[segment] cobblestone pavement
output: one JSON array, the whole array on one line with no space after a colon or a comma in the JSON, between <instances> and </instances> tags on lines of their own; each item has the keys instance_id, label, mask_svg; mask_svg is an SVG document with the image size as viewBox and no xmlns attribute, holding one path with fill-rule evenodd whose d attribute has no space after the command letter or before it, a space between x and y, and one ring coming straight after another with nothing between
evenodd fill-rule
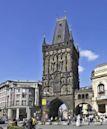
<instances>
[{"instance_id":1,"label":"cobblestone pavement","mask_svg":"<svg viewBox=\"0 0 107 129\"><path fill-rule=\"evenodd\" d=\"M0 124L0 127L4 128L2 129L7 129L7 124Z\"/></svg>"},{"instance_id":2,"label":"cobblestone pavement","mask_svg":"<svg viewBox=\"0 0 107 129\"><path fill-rule=\"evenodd\" d=\"M78 127L71 125L37 125L36 129L107 129L107 125L96 125L92 124L92 125L87 126L89 125L83 125L79 127ZM7 129L7 124L2 124L4 125L0 125L2 127L4 128L2 129Z\"/></svg>"},{"instance_id":3,"label":"cobblestone pavement","mask_svg":"<svg viewBox=\"0 0 107 129\"><path fill-rule=\"evenodd\" d=\"M107 125L92 125L88 126L86 125L78 127L71 125L41 125L37 126L37 129L107 129Z\"/></svg>"}]
</instances>

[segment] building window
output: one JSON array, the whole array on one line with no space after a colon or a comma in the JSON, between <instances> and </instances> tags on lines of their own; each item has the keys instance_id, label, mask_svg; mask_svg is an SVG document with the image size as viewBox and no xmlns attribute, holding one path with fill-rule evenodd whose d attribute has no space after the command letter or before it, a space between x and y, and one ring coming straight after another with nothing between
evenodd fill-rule
<instances>
[{"instance_id":1,"label":"building window","mask_svg":"<svg viewBox=\"0 0 107 129\"><path fill-rule=\"evenodd\" d=\"M58 35L58 38L61 38L61 35Z\"/></svg>"},{"instance_id":2,"label":"building window","mask_svg":"<svg viewBox=\"0 0 107 129\"><path fill-rule=\"evenodd\" d=\"M26 94L24 93L22 93L22 98L25 98L26 96Z\"/></svg>"},{"instance_id":3,"label":"building window","mask_svg":"<svg viewBox=\"0 0 107 129\"><path fill-rule=\"evenodd\" d=\"M81 95L79 93L78 98L79 99L81 99Z\"/></svg>"},{"instance_id":4,"label":"building window","mask_svg":"<svg viewBox=\"0 0 107 129\"><path fill-rule=\"evenodd\" d=\"M84 99L84 94L82 94L82 99Z\"/></svg>"},{"instance_id":5,"label":"building window","mask_svg":"<svg viewBox=\"0 0 107 129\"><path fill-rule=\"evenodd\" d=\"M22 105L25 106L26 106L26 100L22 100Z\"/></svg>"},{"instance_id":6,"label":"building window","mask_svg":"<svg viewBox=\"0 0 107 129\"><path fill-rule=\"evenodd\" d=\"M32 104L33 104L31 100L29 100L29 105L32 106Z\"/></svg>"},{"instance_id":7,"label":"building window","mask_svg":"<svg viewBox=\"0 0 107 129\"><path fill-rule=\"evenodd\" d=\"M17 87L16 92L20 92L20 88L18 88Z\"/></svg>"},{"instance_id":8,"label":"building window","mask_svg":"<svg viewBox=\"0 0 107 129\"><path fill-rule=\"evenodd\" d=\"M25 98L26 96L26 90L24 88L22 91L22 98Z\"/></svg>"},{"instance_id":9,"label":"building window","mask_svg":"<svg viewBox=\"0 0 107 129\"><path fill-rule=\"evenodd\" d=\"M16 99L19 99L20 95L21 94L16 94Z\"/></svg>"},{"instance_id":10,"label":"building window","mask_svg":"<svg viewBox=\"0 0 107 129\"><path fill-rule=\"evenodd\" d=\"M19 104L19 100L17 100L16 103L17 107Z\"/></svg>"},{"instance_id":11,"label":"building window","mask_svg":"<svg viewBox=\"0 0 107 129\"><path fill-rule=\"evenodd\" d=\"M98 93L100 94L104 94L104 89L105 91L104 87L104 83L103 85L102 83L98 85Z\"/></svg>"},{"instance_id":12,"label":"building window","mask_svg":"<svg viewBox=\"0 0 107 129\"><path fill-rule=\"evenodd\" d=\"M86 99L89 99L89 95L87 93L86 95Z\"/></svg>"},{"instance_id":13,"label":"building window","mask_svg":"<svg viewBox=\"0 0 107 129\"><path fill-rule=\"evenodd\" d=\"M98 104L98 112L103 113L107 112L106 111L106 109L105 104Z\"/></svg>"},{"instance_id":14,"label":"building window","mask_svg":"<svg viewBox=\"0 0 107 129\"><path fill-rule=\"evenodd\" d=\"M60 22L59 26L61 27L62 25Z\"/></svg>"},{"instance_id":15,"label":"building window","mask_svg":"<svg viewBox=\"0 0 107 129\"><path fill-rule=\"evenodd\" d=\"M62 59L62 53L61 55L61 61Z\"/></svg>"},{"instance_id":16,"label":"building window","mask_svg":"<svg viewBox=\"0 0 107 129\"><path fill-rule=\"evenodd\" d=\"M32 98L32 94L31 95L30 93L29 98Z\"/></svg>"},{"instance_id":17,"label":"building window","mask_svg":"<svg viewBox=\"0 0 107 129\"><path fill-rule=\"evenodd\" d=\"M66 86L63 86L61 89L61 94L66 94Z\"/></svg>"}]
</instances>

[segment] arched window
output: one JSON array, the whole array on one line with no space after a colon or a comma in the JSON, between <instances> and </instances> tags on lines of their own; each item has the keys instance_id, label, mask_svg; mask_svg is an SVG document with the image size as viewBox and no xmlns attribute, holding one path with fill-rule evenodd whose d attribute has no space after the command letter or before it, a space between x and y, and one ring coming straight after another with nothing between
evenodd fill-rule
<instances>
[{"instance_id":1,"label":"arched window","mask_svg":"<svg viewBox=\"0 0 107 129\"><path fill-rule=\"evenodd\" d=\"M61 89L61 94L66 94L66 86L63 86Z\"/></svg>"},{"instance_id":2,"label":"arched window","mask_svg":"<svg viewBox=\"0 0 107 129\"><path fill-rule=\"evenodd\" d=\"M88 93L87 95L86 93L86 99L90 98L89 97Z\"/></svg>"},{"instance_id":3,"label":"arched window","mask_svg":"<svg viewBox=\"0 0 107 129\"><path fill-rule=\"evenodd\" d=\"M82 95L82 99L84 99L85 98L83 93Z\"/></svg>"},{"instance_id":4,"label":"arched window","mask_svg":"<svg viewBox=\"0 0 107 129\"><path fill-rule=\"evenodd\" d=\"M100 83L98 86L98 93L100 94L104 94L105 88L104 89L104 84Z\"/></svg>"},{"instance_id":5,"label":"arched window","mask_svg":"<svg viewBox=\"0 0 107 129\"><path fill-rule=\"evenodd\" d=\"M46 96L47 96L49 92L49 88L47 87L46 86L43 90L43 95Z\"/></svg>"},{"instance_id":6,"label":"arched window","mask_svg":"<svg viewBox=\"0 0 107 129\"><path fill-rule=\"evenodd\" d=\"M69 95L72 91L71 85L68 85L67 88L67 92Z\"/></svg>"},{"instance_id":7,"label":"arched window","mask_svg":"<svg viewBox=\"0 0 107 129\"><path fill-rule=\"evenodd\" d=\"M78 94L78 99L81 99L81 94Z\"/></svg>"}]
</instances>

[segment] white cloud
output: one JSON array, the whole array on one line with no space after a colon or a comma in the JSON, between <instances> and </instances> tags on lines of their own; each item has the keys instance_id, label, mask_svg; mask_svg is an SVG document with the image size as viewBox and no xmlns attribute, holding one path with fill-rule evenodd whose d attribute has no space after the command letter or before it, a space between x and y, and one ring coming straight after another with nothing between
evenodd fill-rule
<instances>
[{"instance_id":1,"label":"white cloud","mask_svg":"<svg viewBox=\"0 0 107 129\"><path fill-rule=\"evenodd\" d=\"M100 56L96 54L90 50L82 50L80 51L80 55L81 57L85 57L89 60L87 61L92 61L97 59L97 58Z\"/></svg>"},{"instance_id":2,"label":"white cloud","mask_svg":"<svg viewBox=\"0 0 107 129\"><path fill-rule=\"evenodd\" d=\"M79 73L83 72L84 71L84 67L80 66L78 67L79 69Z\"/></svg>"}]
</instances>

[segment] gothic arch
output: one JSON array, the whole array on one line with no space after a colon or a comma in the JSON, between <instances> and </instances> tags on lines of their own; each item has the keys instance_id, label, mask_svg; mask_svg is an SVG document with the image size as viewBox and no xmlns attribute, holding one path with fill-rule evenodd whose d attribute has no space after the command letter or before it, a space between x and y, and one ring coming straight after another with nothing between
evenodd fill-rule
<instances>
[{"instance_id":1,"label":"gothic arch","mask_svg":"<svg viewBox=\"0 0 107 129\"><path fill-rule=\"evenodd\" d=\"M88 103L79 103L75 108L75 113L76 115L81 114L83 114L83 110L84 110L88 113L88 112L92 111L92 105L91 105ZM85 105L85 106L84 107L84 105ZM85 108L86 109L84 109L84 108Z\"/></svg>"},{"instance_id":2,"label":"gothic arch","mask_svg":"<svg viewBox=\"0 0 107 129\"><path fill-rule=\"evenodd\" d=\"M67 93L70 94L71 94L72 90L72 89L71 85L67 85Z\"/></svg>"},{"instance_id":3,"label":"gothic arch","mask_svg":"<svg viewBox=\"0 0 107 129\"><path fill-rule=\"evenodd\" d=\"M92 105L93 107L92 102L91 100L86 100L88 99L82 100L82 99L78 101L75 101L75 108L80 104L85 103L89 104L92 108Z\"/></svg>"},{"instance_id":4,"label":"gothic arch","mask_svg":"<svg viewBox=\"0 0 107 129\"><path fill-rule=\"evenodd\" d=\"M65 84L64 86L62 86L61 90L61 94L66 94L66 88L67 88Z\"/></svg>"},{"instance_id":5,"label":"gothic arch","mask_svg":"<svg viewBox=\"0 0 107 129\"><path fill-rule=\"evenodd\" d=\"M59 114L62 108L62 112L66 106L67 112L68 110L68 106L64 101L59 98L56 98L54 99L50 102L48 107L49 111L48 114L49 118L54 117L52 118L59 117Z\"/></svg>"}]
</instances>

